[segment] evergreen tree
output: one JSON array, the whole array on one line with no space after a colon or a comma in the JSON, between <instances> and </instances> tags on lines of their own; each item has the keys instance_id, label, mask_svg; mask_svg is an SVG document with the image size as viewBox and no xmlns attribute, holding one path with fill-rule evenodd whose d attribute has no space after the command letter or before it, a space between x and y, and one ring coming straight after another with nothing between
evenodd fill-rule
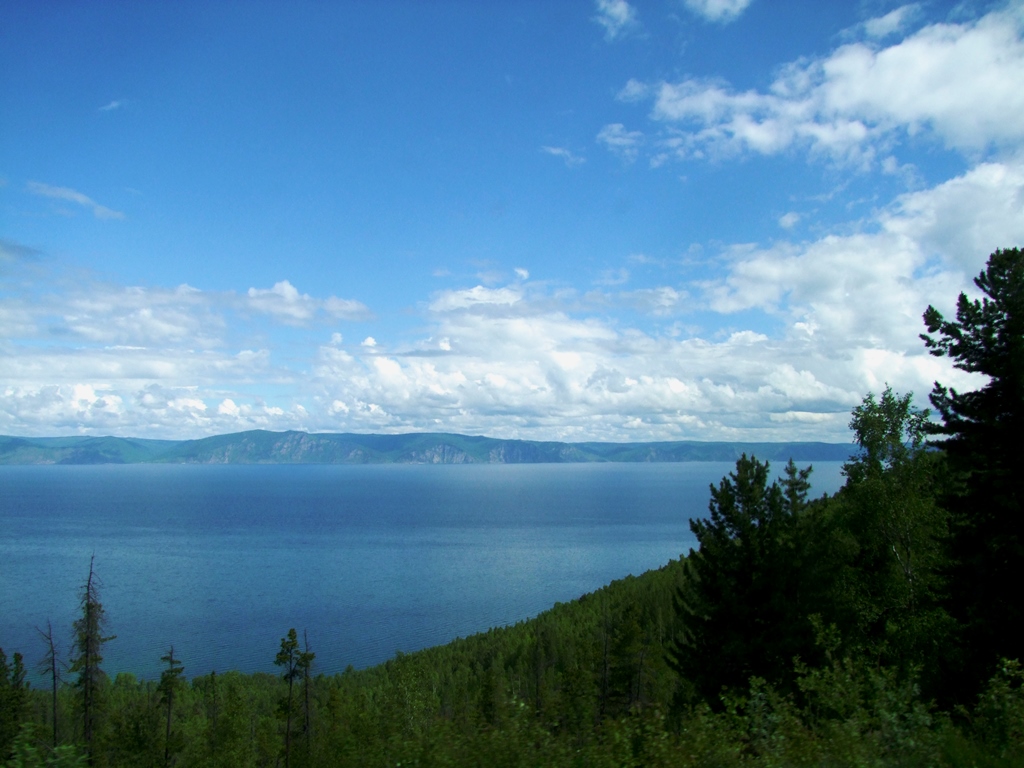
<instances>
[{"instance_id":1,"label":"evergreen tree","mask_svg":"<svg viewBox=\"0 0 1024 768\"><path fill-rule=\"evenodd\" d=\"M810 469L798 470L790 461L785 481L768 484L769 464L744 455L737 461L736 470L711 489L710 517L689 522L701 548L687 557L687 583L679 590L678 605L684 629L671 654L672 665L703 699L716 706L722 687L744 688L752 675L781 683L790 677L793 656L799 652L810 629L797 601L799 571L794 538L797 516L805 507Z\"/></svg>"},{"instance_id":2,"label":"evergreen tree","mask_svg":"<svg viewBox=\"0 0 1024 768\"><path fill-rule=\"evenodd\" d=\"M985 269L974 281L984 298L971 300L962 292L957 303L956 320L947 320L931 305L923 315L929 333L921 336L932 355L950 358L958 369L986 377L983 387L963 393L936 382L930 398L943 422L933 428L961 487L944 501L951 514L953 568L951 574L950 611L960 620L963 630L960 695L969 695L990 675L999 657L1024 658L1024 637L1018 629L1024 624L1024 610L1019 591L1024 579L1024 400L1024 253L1018 248L993 252Z\"/></svg>"},{"instance_id":3,"label":"evergreen tree","mask_svg":"<svg viewBox=\"0 0 1024 768\"><path fill-rule=\"evenodd\" d=\"M46 644L47 651L39 666L39 671L48 676L51 682L52 733L53 747L57 748L59 741L58 714L58 688L61 681L61 673L65 667L64 663L60 660L58 648L53 636L52 627L48 619L46 632L36 627L37 631Z\"/></svg>"},{"instance_id":4,"label":"evergreen tree","mask_svg":"<svg viewBox=\"0 0 1024 768\"><path fill-rule=\"evenodd\" d=\"M291 750L292 718L295 711L294 683L301 678L306 683L305 710L306 714L305 723L308 728L308 673L315 655L308 648L308 642L304 651L299 651L296 629L291 628L286 637L281 639L281 646L274 663L283 668L282 677L288 685L287 696L281 701L280 712L285 716L285 768L289 767Z\"/></svg>"},{"instance_id":5,"label":"evergreen tree","mask_svg":"<svg viewBox=\"0 0 1024 768\"><path fill-rule=\"evenodd\" d=\"M311 743L312 733L311 710L312 679L311 674L312 665L316 654L310 649L307 633L304 629L303 638L303 650L299 657L297 665L301 673L303 688L303 732L305 739L306 758L308 762L311 753Z\"/></svg>"},{"instance_id":6,"label":"evergreen tree","mask_svg":"<svg viewBox=\"0 0 1024 768\"><path fill-rule=\"evenodd\" d=\"M101 669L103 645L115 636L104 637L105 612L99 598L99 579L94 572L94 555L90 560L89 574L80 594L81 617L74 622L74 650L76 654L71 661L70 672L77 674L75 685L81 709L83 728L83 736L89 761L93 762L95 749L94 745L105 675Z\"/></svg>"},{"instance_id":7,"label":"evergreen tree","mask_svg":"<svg viewBox=\"0 0 1024 768\"><path fill-rule=\"evenodd\" d=\"M166 719L164 761L165 766L170 765L170 757L172 750L172 712L175 688L180 684L180 677L184 670L179 660L174 658L174 649L172 644L167 654L160 659L167 664L167 668L162 672L158 689L161 695L162 702L166 707Z\"/></svg>"},{"instance_id":8,"label":"evergreen tree","mask_svg":"<svg viewBox=\"0 0 1024 768\"><path fill-rule=\"evenodd\" d=\"M28 693L28 685L25 681L26 672L23 662L22 654L15 652L10 663L2 648L0 648L0 760L6 759L18 734L23 718L27 715Z\"/></svg>"}]
</instances>

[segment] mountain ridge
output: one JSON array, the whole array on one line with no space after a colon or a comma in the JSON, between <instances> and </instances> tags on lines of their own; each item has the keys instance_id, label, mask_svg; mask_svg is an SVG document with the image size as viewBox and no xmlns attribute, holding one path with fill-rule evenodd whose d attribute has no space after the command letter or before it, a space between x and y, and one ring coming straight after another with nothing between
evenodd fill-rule
<instances>
[{"instance_id":1,"label":"mountain ridge","mask_svg":"<svg viewBox=\"0 0 1024 768\"><path fill-rule=\"evenodd\" d=\"M539 441L495 438L447 433L417 433L385 434L281 432L251 430L190 440L161 440L138 438L74 436L41 438L0 436L0 465L173 463L178 464L502 464L541 463L734 461L745 452L770 461L844 461L854 453L855 445L818 442L738 442L660 441L629 443Z\"/></svg>"}]
</instances>

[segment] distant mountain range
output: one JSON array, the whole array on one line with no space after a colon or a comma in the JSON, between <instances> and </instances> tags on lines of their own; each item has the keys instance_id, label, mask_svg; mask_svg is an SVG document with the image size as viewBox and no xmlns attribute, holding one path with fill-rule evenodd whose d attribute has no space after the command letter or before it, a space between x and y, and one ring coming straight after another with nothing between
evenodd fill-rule
<instances>
[{"instance_id":1,"label":"distant mountain range","mask_svg":"<svg viewBox=\"0 0 1024 768\"><path fill-rule=\"evenodd\" d=\"M0 464L119 464L142 463L236 464L340 464L417 463L421 464L639 462L735 461L743 452L770 461L844 461L856 450L854 445L810 442L760 443L680 441L674 442L618 443L591 442L571 443L500 439L444 433L376 434L277 432L257 430L192 440L179 441L110 437L80 437L32 438L0 436Z\"/></svg>"}]
</instances>

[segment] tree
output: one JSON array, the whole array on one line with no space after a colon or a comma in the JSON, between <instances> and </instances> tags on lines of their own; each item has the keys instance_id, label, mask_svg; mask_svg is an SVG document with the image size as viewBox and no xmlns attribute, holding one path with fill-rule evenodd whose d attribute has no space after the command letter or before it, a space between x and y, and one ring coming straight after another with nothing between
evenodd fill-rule
<instances>
[{"instance_id":1,"label":"tree","mask_svg":"<svg viewBox=\"0 0 1024 768\"><path fill-rule=\"evenodd\" d=\"M687 582L679 592L677 604L684 630L671 653L671 664L703 699L716 706L722 687L743 687L753 675L778 683L791 677L792 657L800 652L811 629L801 611L799 596L799 573L794 538L797 516L806 506L810 469L798 470L790 460L784 481L768 484L769 464L744 455L737 461L736 470L711 489L710 518L689 522L701 547L687 557Z\"/></svg>"},{"instance_id":2,"label":"tree","mask_svg":"<svg viewBox=\"0 0 1024 768\"><path fill-rule=\"evenodd\" d=\"M89 574L80 594L81 617L73 623L74 649L77 655L72 659L70 671L78 675L74 685L78 695L82 713L83 735L90 764L94 756L94 740L103 685L105 681L105 675L101 669L103 645L115 636L104 637L105 612L99 598L99 579L94 572L94 555L90 560Z\"/></svg>"},{"instance_id":3,"label":"tree","mask_svg":"<svg viewBox=\"0 0 1024 768\"><path fill-rule=\"evenodd\" d=\"M0 647L0 760L5 760L18 735L22 721L27 713L28 695L28 685L25 681L26 672L23 662L22 654L14 652L10 666L6 655Z\"/></svg>"},{"instance_id":4,"label":"tree","mask_svg":"<svg viewBox=\"0 0 1024 768\"><path fill-rule=\"evenodd\" d=\"M54 639L51 624L48 619L46 632L36 627L37 631L46 644L47 651L39 666L39 671L49 676L51 681L52 733L54 749L58 746L59 740L58 715L58 688L61 681L61 675L65 667L64 663L60 660L58 648Z\"/></svg>"},{"instance_id":5,"label":"tree","mask_svg":"<svg viewBox=\"0 0 1024 768\"><path fill-rule=\"evenodd\" d=\"M947 320L931 305L923 315L928 333L921 336L932 355L952 359L956 368L986 377L983 387L964 393L936 382L930 398L943 422L932 429L960 486L944 500L951 514L953 568L951 573L950 610L960 621L963 631L962 692L969 695L990 675L998 658L1024 658L1024 638L1019 631L1024 615L1018 587L1024 580L1024 481L1024 253L1018 248L992 252L985 268L974 281L984 298L971 300L962 292L957 301L956 320Z\"/></svg>"},{"instance_id":6,"label":"tree","mask_svg":"<svg viewBox=\"0 0 1024 768\"><path fill-rule=\"evenodd\" d=\"M303 639L303 650L299 657L297 665L301 673L303 685L303 731L305 738L306 757L308 762L311 751L311 738L312 734L311 721L311 668L316 654L310 649L307 632L304 628Z\"/></svg>"},{"instance_id":7,"label":"tree","mask_svg":"<svg viewBox=\"0 0 1024 768\"><path fill-rule=\"evenodd\" d=\"M285 717L286 722L285 733L285 768L289 767L291 743L292 719L295 709L293 687L296 680L303 679L307 686L305 691L306 713L305 724L308 729L308 673L315 655L308 648L308 641L303 651L299 652L296 629L291 628L286 637L281 639L281 647L275 659L275 664L283 668L282 678L288 683L288 690L286 698L281 702L280 711Z\"/></svg>"},{"instance_id":8,"label":"tree","mask_svg":"<svg viewBox=\"0 0 1024 768\"><path fill-rule=\"evenodd\" d=\"M179 660L174 658L174 649L172 644L167 654L160 659L167 664L167 668L162 672L158 689L161 695L162 702L166 707L166 722L164 760L165 766L169 765L172 742L172 713L174 693L180 681L180 677L184 671Z\"/></svg>"},{"instance_id":9,"label":"tree","mask_svg":"<svg viewBox=\"0 0 1024 768\"><path fill-rule=\"evenodd\" d=\"M940 456L925 445L929 413L912 407L912 394L898 395L888 386L878 399L871 393L854 410L850 424L860 451L843 468L848 481L835 501L835 523L850 543L849 557L840 569L835 562L828 564L838 576L835 581L846 594L834 594L827 618L843 627L846 641L859 646L873 658L906 667L934 662L946 617L939 605L947 516L935 501L940 481Z\"/></svg>"}]
</instances>

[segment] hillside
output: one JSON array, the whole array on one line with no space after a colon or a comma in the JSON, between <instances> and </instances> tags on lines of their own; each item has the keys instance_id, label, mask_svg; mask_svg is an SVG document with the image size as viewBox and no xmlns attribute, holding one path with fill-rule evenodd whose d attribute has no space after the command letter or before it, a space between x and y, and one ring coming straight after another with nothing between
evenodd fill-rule
<instances>
[{"instance_id":1,"label":"hillside","mask_svg":"<svg viewBox=\"0 0 1024 768\"><path fill-rule=\"evenodd\" d=\"M0 436L0 465L29 464L119 464L142 463L259 464L373 464L381 463L456 464L484 463L489 464L609 462L647 462L734 461L744 453L773 461L842 461L851 457L853 444L784 442L778 443L701 442L695 441L632 443L572 443L501 439L445 433L376 434L281 432L256 430L192 440L178 441L112 437L73 437L35 438Z\"/></svg>"}]
</instances>

